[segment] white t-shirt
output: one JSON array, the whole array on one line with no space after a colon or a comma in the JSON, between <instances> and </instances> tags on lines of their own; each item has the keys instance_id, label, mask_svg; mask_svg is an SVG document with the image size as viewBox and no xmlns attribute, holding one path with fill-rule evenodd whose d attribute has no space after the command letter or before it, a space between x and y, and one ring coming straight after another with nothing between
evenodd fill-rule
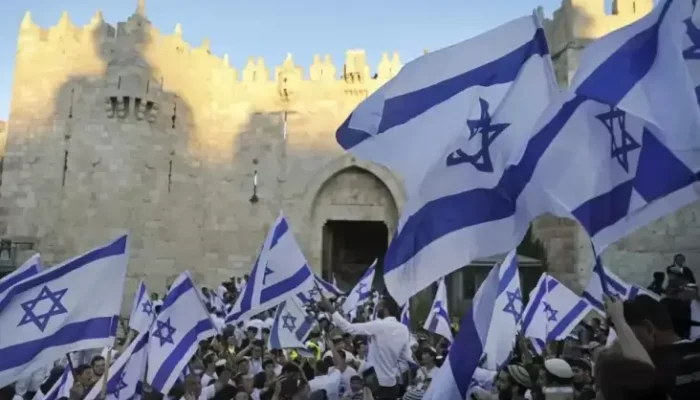
<instances>
[{"instance_id":1,"label":"white t-shirt","mask_svg":"<svg viewBox=\"0 0 700 400\"><path fill-rule=\"evenodd\" d=\"M345 359L346 363L354 362L355 360L355 358L353 354L347 350L343 350L345 354ZM324 353L323 358L330 357L332 357L332 352L333 351L329 350Z\"/></svg>"},{"instance_id":2,"label":"white t-shirt","mask_svg":"<svg viewBox=\"0 0 700 400\"><path fill-rule=\"evenodd\" d=\"M357 371L353 368L347 365L346 368L341 374L341 379L339 391L339 396L344 396L344 394L351 391L350 381L352 377L358 375ZM329 369L329 372L337 370L334 366Z\"/></svg>"},{"instance_id":3,"label":"white t-shirt","mask_svg":"<svg viewBox=\"0 0 700 400\"><path fill-rule=\"evenodd\" d=\"M214 385L203 387L202 388L199 398L198 396L198 400L209 400L213 398L216 394L216 389ZM184 396L179 399L182 400L187 400Z\"/></svg>"},{"instance_id":4,"label":"white t-shirt","mask_svg":"<svg viewBox=\"0 0 700 400\"><path fill-rule=\"evenodd\" d=\"M342 375L337 369L333 369L326 375L316 377L309 382L310 392L312 393L319 390L325 390L328 400L339 400L339 390L341 382Z\"/></svg>"}]
</instances>

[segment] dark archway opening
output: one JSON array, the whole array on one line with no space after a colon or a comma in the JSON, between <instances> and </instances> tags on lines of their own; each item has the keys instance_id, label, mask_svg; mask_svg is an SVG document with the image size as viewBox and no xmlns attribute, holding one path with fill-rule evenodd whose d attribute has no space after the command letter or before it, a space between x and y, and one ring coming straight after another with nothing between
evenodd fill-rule
<instances>
[{"instance_id":1,"label":"dark archway opening","mask_svg":"<svg viewBox=\"0 0 700 400\"><path fill-rule=\"evenodd\" d=\"M388 246L388 229L383 221L362 221L328 220L323 227L323 241L322 245L323 263L323 277L330 281L334 276L341 290L350 290L358 281L362 275L375 259L379 259L375 276L375 286L383 268L383 258Z\"/></svg>"}]
</instances>

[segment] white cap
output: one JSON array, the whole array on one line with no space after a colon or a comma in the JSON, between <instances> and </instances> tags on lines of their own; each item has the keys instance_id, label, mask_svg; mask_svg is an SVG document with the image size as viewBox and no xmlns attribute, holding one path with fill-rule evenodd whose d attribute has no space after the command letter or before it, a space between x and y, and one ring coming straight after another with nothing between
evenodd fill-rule
<instances>
[{"instance_id":1,"label":"white cap","mask_svg":"<svg viewBox=\"0 0 700 400\"><path fill-rule=\"evenodd\" d=\"M568 379L573 377L573 371L570 365L563 359L553 358L545 361L544 365L546 370L553 375L559 378Z\"/></svg>"}]
</instances>

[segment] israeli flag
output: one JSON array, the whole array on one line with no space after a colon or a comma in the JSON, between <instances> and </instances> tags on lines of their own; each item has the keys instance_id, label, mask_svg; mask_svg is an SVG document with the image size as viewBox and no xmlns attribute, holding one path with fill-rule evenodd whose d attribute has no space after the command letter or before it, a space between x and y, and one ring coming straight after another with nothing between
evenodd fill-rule
<instances>
[{"instance_id":1,"label":"israeli flag","mask_svg":"<svg viewBox=\"0 0 700 400\"><path fill-rule=\"evenodd\" d=\"M140 333L147 332L151 326L156 317L153 303L146 287L143 281L141 281L135 294L128 326L132 329Z\"/></svg>"},{"instance_id":2,"label":"israeli flag","mask_svg":"<svg viewBox=\"0 0 700 400\"><path fill-rule=\"evenodd\" d=\"M135 338L110 367L108 373L105 373L92 387L83 400L95 400L99 398L104 384L105 374L108 378L104 400L118 400L122 399L135 400L139 400L143 393L143 378L146 371L146 365L148 352L149 336L149 332L146 330Z\"/></svg>"},{"instance_id":3,"label":"israeli flag","mask_svg":"<svg viewBox=\"0 0 700 400\"><path fill-rule=\"evenodd\" d=\"M474 44L486 40L477 48L456 46L447 50L463 53L453 59L440 61L445 64L438 71L475 65L467 60L480 60L479 54L489 54L490 61L464 74L481 78L473 86L454 96L461 98L458 109L448 116L439 111L440 121L430 121L428 126L422 126L414 141L402 135L400 139L412 147L412 152L404 154L411 165L418 159L431 162L417 190L409 193L407 204L400 219L398 230L390 244L384 261L385 283L392 296L400 303L434 282L437 277L444 276L480 257L506 253L518 245L527 231L529 219L516 212L516 199L520 184L505 172L509 161L526 144L534 124L558 91L544 35L536 17L526 17L514 21L474 39ZM434 156L430 144L440 142L441 128L449 122L455 125L449 127L449 138ZM422 91L400 103L402 109L411 110L417 104L424 104ZM389 146L382 149L386 154L403 155L401 149ZM427 89L427 93L442 85L448 85L444 82ZM441 75L430 69L424 74ZM423 121L422 116L407 122Z\"/></svg>"},{"instance_id":4,"label":"israeli flag","mask_svg":"<svg viewBox=\"0 0 700 400\"><path fill-rule=\"evenodd\" d=\"M155 390L167 394L198 348L199 342L213 336L217 333L214 325L210 318L197 288L188 272L184 272L173 282L167 295L164 300L160 313L152 326L150 333L150 344L148 350L148 358L147 381Z\"/></svg>"},{"instance_id":5,"label":"israeli flag","mask_svg":"<svg viewBox=\"0 0 700 400\"><path fill-rule=\"evenodd\" d=\"M49 365L67 353L80 350L108 347L113 345L117 330L128 263L126 235L107 245L93 250L19 282L6 291L5 297L0 300L0 324L2 331L0 338L0 387L10 384L34 371Z\"/></svg>"},{"instance_id":6,"label":"israeli flag","mask_svg":"<svg viewBox=\"0 0 700 400\"><path fill-rule=\"evenodd\" d=\"M354 315L358 307L362 306L370 300L372 295L372 285L374 280L375 268L377 261L375 260L362 276L351 292L349 292L345 301L342 306L342 310L345 315Z\"/></svg>"},{"instance_id":7,"label":"israeli flag","mask_svg":"<svg viewBox=\"0 0 700 400\"><path fill-rule=\"evenodd\" d=\"M663 75L652 73L658 64L666 64L668 60L660 58L665 52L665 44L676 39L665 36L671 31L681 29L683 18L690 18L690 1L667 1L662 3L646 18L599 40L596 50L607 44L617 50L605 57L589 51L585 54L600 61L597 68L593 69L579 85L555 100L536 124L533 135L509 171L523 189L521 196L524 203L544 205L556 214L563 210L579 221L592 239L596 253L600 254L607 246L656 219L695 201L699 198L695 189L696 173L700 168L700 146L678 147L683 130L665 130L657 124L655 108L666 110L684 99L683 92L666 99L661 79L667 75L668 85L675 85L674 69L670 67ZM633 114L620 108L620 104L636 103L649 109L648 113ZM672 111L673 117L683 118L684 105L679 105L678 113Z\"/></svg>"},{"instance_id":8,"label":"israeli flag","mask_svg":"<svg viewBox=\"0 0 700 400\"><path fill-rule=\"evenodd\" d=\"M343 292L334 285L315 275L314 276L314 285L306 292L302 292L297 295L298 299L304 304L310 304L321 300L322 297L329 298L336 298L343 295Z\"/></svg>"},{"instance_id":9,"label":"israeli flag","mask_svg":"<svg viewBox=\"0 0 700 400\"><path fill-rule=\"evenodd\" d=\"M499 283L499 268L494 267L477 291L468 314L462 320L459 331L451 347L446 360L436 374L423 397L423 400L461 400L469 398L472 381L478 380L476 375L488 337L489 329L492 323L492 317L498 295Z\"/></svg>"},{"instance_id":10,"label":"israeli flag","mask_svg":"<svg viewBox=\"0 0 700 400\"><path fill-rule=\"evenodd\" d=\"M0 278L0 301L2 300L6 293L12 286L41 272L42 267L41 266L39 254L36 254L31 257L19 268L4 277Z\"/></svg>"},{"instance_id":11,"label":"israeli flag","mask_svg":"<svg viewBox=\"0 0 700 400\"><path fill-rule=\"evenodd\" d=\"M517 254L514 249L505 258L499 266L499 286L498 293L484 352L486 359L483 368L495 371L500 369L509 359L515 344L516 337L520 327L524 305L518 270Z\"/></svg>"},{"instance_id":12,"label":"israeli flag","mask_svg":"<svg viewBox=\"0 0 700 400\"><path fill-rule=\"evenodd\" d=\"M635 297L640 294L650 295L649 292L643 289L638 286L627 283L603 265L600 257L597 257L595 265L593 269L593 273L581 297L585 300L599 313L604 315L605 312L603 299L605 294L614 296L624 301ZM651 293L651 297L658 299L657 295Z\"/></svg>"},{"instance_id":13,"label":"israeli flag","mask_svg":"<svg viewBox=\"0 0 700 400\"><path fill-rule=\"evenodd\" d=\"M301 250L290 229L287 221L281 213L268 235L247 282L226 320L229 324L243 320L276 306L289 297L302 292L308 293L314 286L314 277Z\"/></svg>"},{"instance_id":14,"label":"israeli flag","mask_svg":"<svg viewBox=\"0 0 700 400\"><path fill-rule=\"evenodd\" d=\"M69 364L64 367L64 371L60 377L51 388L44 396L39 396L40 391L37 392L37 396L35 396L35 399L48 400L58 400L64 398L70 398L70 391L74 384L74 376Z\"/></svg>"},{"instance_id":15,"label":"israeli flag","mask_svg":"<svg viewBox=\"0 0 700 400\"><path fill-rule=\"evenodd\" d=\"M407 302L403 307L401 313L401 318L400 322L404 325L410 329L411 329L411 325L410 306L410 302Z\"/></svg>"},{"instance_id":16,"label":"israeli flag","mask_svg":"<svg viewBox=\"0 0 700 400\"><path fill-rule=\"evenodd\" d=\"M269 336L268 345L270 349L301 349L305 348L305 341L309 334L316 324L315 319L309 316L296 297L290 297L278 306L272 327Z\"/></svg>"},{"instance_id":17,"label":"israeli flag","mask_svg":"<svg viewBox=\"0 0 700 400\"><path fill-rule=\"evenodd\" d=\"M424 324L423 329L441 336L452 342L453 338L451 330L451 323L448 310L447 297L447 291L444 278L441 278L438 282L438 286L431 310L428 315Z\"/></svg>"},{"instance_id":18,"label":"israeli flag","mask_svg":"<svg viewBox=\"0 0 700 400\"><path fill-rule=\"evenodd\" d=\"M536 286L530 293L529 301L523 313L522 328L525 337L540 341L537 347L541 348L542 343L565 339L573 329L592 309L590 305L553 277L545 273L540 278Z\"/></svg>"}]
</instances>

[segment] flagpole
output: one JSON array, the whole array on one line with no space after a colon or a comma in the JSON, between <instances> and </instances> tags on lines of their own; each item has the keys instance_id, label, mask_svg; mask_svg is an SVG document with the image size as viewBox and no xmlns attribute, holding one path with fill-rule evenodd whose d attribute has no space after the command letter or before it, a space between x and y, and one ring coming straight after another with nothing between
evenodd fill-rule
<instances>
[{"instance_id":1,"label":"flagpole","mask_svg":"<svg viewBox=\"0 0 700 400\"><path fill-rule=\"evenodd\" d=\"M110 368L111 361L112 349L108 346L108 351L105 360L105 370L103 374L103 380L101 390L100 398L103 399L106 397L107 384L108 384Z\"/></svg>"}]
</instances>

